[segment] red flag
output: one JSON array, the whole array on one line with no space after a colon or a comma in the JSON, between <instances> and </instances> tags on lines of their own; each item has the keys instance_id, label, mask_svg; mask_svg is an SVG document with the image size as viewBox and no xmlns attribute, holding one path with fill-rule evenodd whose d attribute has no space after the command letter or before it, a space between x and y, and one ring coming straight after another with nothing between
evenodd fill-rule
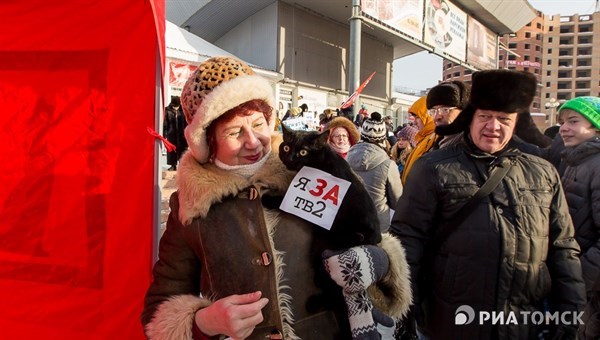
<instances>
[{"instance_id":1,"label":"red flag","mask_svg":"<svg viewBox=\"0 0 600 340\"><path fill-rule=\"evenodd\" d=\"M373 71L371 75L351 94L348 99L341 104L340 109L344 109L350 107L372 78L375 75L376 71Z\"/></svg>"},{"instance_id":2,"label":"red flag","mask_svg":"<svg viewBox=\"0 0 600 340\"><path fill-rule=\"evenodd\" d=\"M156 29L164 25L164 0L66 0L56 3L40 0L0 1L0 32L0 107L7 109L0 116L0 142L4 161L0 166L0 295L0 327L2 339L59 339L64 340L145 339L140 319L145 291L150 284L155 216L153 195L156 179L154 162L155 144L143 128L155 125L158 62L159 41L165 32Z\"/></svg>"}]
</instances>

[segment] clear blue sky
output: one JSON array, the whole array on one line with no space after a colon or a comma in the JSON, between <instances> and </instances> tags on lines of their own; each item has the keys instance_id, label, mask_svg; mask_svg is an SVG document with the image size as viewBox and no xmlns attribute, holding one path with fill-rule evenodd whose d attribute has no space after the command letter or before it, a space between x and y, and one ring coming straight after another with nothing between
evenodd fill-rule
<instances>
[{"instance_id":1,"label":"clear blue sky","mask_svg":"<svg viewBox=\"0 0 600 340\"><path fill-rule=\"evenodd\" d=\"M399 86L420 90L424 90L437 84L442 75L442 58L426 51L421 52L396 60L393 65L394 69L393 84L394 87ZM596 0L529 0L529 3L535 8L546 14L550 15L561 14L559 15L588 14L594 12Z\"/></svg>"}]
</instances>

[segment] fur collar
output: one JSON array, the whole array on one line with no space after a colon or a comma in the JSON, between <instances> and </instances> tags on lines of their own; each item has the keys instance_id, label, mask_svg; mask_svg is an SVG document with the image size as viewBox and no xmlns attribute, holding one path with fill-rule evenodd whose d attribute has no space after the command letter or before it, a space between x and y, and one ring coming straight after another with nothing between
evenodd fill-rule
<instances>
[{"instance_id":1,"label":"fur collar","mask_svg":"<svg viewBox=\"0 0 600 340\"><path fill-rule=\"evenodd\" d=\"M271 144L272 152L264 165L255 175L248 179L219 168L211 163L200 164L189 151L182 156L178 170L177 177L178 195L180 204L179 213L180 221L185 225L190 224L195 217L205 217L213 204L220 202L227 196L235 196L248 187L253 186L257 188L261 195L267 192L284 194L295 174L287 169L281 162L278 155L279 145L282 141L282 136L274 133Z\"/></svg>"}]
</instances>

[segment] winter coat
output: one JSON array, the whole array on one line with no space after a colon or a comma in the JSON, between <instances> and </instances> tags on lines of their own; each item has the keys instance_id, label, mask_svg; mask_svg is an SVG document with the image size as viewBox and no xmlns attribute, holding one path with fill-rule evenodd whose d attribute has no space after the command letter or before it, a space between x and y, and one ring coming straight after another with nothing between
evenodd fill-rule
<instances>
[{"instance_id":1,"label":"winter coat","mask_svg":"<svg viewBox=\"0 0 600 340\"><path fill-rule=\"evenodd\" d=\"M394 208L398 200L402 193L402 186L398 169L394 161L390 159L386 152L380 147L374 144L365 142L361 142L353 146L349 151L346 159L350 166L364 182L366 188L374 202L377 209L380 226L382 232L386 232L389 228L391 217L390 210Z\"/></svg>"},{"instance_id":2,"label":"winter coat","mask_svg":"<svg viewBox=\"0 0 600 340\"><path fill-rule=\"evenodd\" d=\"M167 154L167 164L175 166L182 155L187 149L188 145L184 135L184 131L187 125L183 111L180 106L177 110L171 105L170 105L165 108L165 118L163 122L163 136L171 143L176 146L176 150Z\"/></svg>"},{"instance_id":3,"label":"winter coat","mask_svg":"<svg viewBox=\"0 0 600 340\"><path fill-rule=\"evenodd\" d=\"M262 310L264 321L258 325L248 339L282 338L287 339L350 339L347 315L341 291L325 273L320 258L311 252L312 247L320 240L313 238L317 226L281 211L272 203L283 196L295 174L284 167L276 153L278 146L273 144L271 154L259 171L248 180L210 164L198 164L189 152L183 156L178 173L178 191L171 196L170 205L171 211L164 234L160 240L159 259L153 270L154 280L147 292L142 319L147 337L151 339L195 339L199 331L194 322L195 311L231 294L243 294L259 290L270 301ZM399 240L386 234L380 245L390 257L390 270L379 284L382 289L370 288L375 306L390 315L398 316L406 311L411 300L408 270Z\"/></svg>"},{"instance_id":4,"label":"winter coat","mask_svg":"<svg viewBox=\"0 0 600 340\"><path fill-rule=\"evenodd\" d=\"M567 166L562 181L575 230L575 237L581 248L581 260L583 275L585 281L589 302L584 315L586 332L585 337L581 336L582 339L600 339L600 311L598 307L600 295L600 137L595 137L590 140L582 143L572 148L567 148L563 153L563 160ZM590 326L594 323L595 331Z\"/></svg>"},{"instance_id":5,"label":"winter coat","mask_svg":"<svg viewBox=\"0 0 600 340\"><path fill-rule=\"evenodd\" d=\"M406 184L407 177L415 161L430 149L433 145L437 136L435 133L435 123L432 117L428 113L426 103L427 96L422 96L409 108L408 112L417 116L423 122L424 126L421 130L419 130L415 136L416 144L406 162L401 178L402 184Z\"/></svg>"},{"instance_id":6,"label":"winter coat","mask_svg":"<svg viewBox=\"0 0 600 340\"><path fill-rule=\"evenodd\" d=\"M562 188L556 170L543 159L520 152L512 142L498 155L483 153L466 138L462 143L426 154L416 162L397 206L389 232L399 237L406 250L413 283L413 293L418 305L423 307L424 317L423 330L434 339L537 339L538 329L531 321L527 324L494 326L489 322L479 325L478 313L472 323L455 326L455 314L459 306L467 305L478 311L513 313L522 320L520 312L540 311L544 299L548 297L551 308L558 311L580 311L585 303L585 292L578 255L579 251ZM512 168L492 193L481 200L460 224L451 226L447 224L461 207L471 198L488 177L492 168L497 164L512 162ZM440 229L449 227L453 230L436 249L427 248Z\"/></svg>"}]
</instances>

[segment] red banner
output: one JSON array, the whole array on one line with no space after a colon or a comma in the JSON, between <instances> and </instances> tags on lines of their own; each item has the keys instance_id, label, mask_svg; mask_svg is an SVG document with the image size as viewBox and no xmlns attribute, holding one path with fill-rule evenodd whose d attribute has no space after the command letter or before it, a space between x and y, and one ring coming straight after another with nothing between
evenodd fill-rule
<instances>
[{"instance_id":1,"label":"red banner","mask_svg":"<svg viewBox=\"0 0 600 340\"><path fill-rule=\"evenodd\" d=\"M364 89L373 77L377 71L373 71L371 75L364 81L360 85L349 97L348 99L341 104L340 109L344 109L349 107L353 105L354 101L358 98L359 95Z\"/></svg>"},{"instance_id":2,"label":"red banner","mask_svg":"<svg viewBox=\"0 0 600 340\"><path fill-rule=\"evenodd\" d=\"M43 0L1 1L0 42L0 105L5 111L0 116L0 143L3 155L0 171L0 302L0 330L2 339L144 339L139 319L145 291L149 283L152 258L154 160L155 141L145 128L155 124L156 111L155 104L158 43L163 32L157 32L155 19L164 22L164 0L69 0L53 3Z\"/></svg>"},{"instance_id":3,"label":"red banner","mask_svg":"<svg viewBox=\"0 0 600 340\"><path fill-rule=\"evenodd\" d=\"M174 62L172 60L169 64L169 85L173 87L182 88L187 80L191 75L199 66L184 63Z\"/></svg>"}]
</instances>

